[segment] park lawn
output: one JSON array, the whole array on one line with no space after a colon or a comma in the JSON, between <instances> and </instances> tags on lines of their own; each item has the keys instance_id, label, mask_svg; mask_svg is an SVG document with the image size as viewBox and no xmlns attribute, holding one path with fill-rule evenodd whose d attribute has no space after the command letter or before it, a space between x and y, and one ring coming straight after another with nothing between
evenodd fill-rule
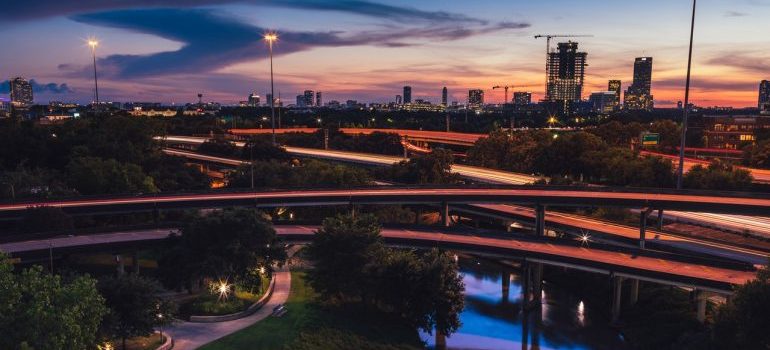
<instances>
[{"instance_id":1,"label":"park lawn","mask_svg":"<svg viewBox=\"0 0 770 350\"><path fill-rule=\"evenodd\" d=\"M375 315L359 309L347 310L320 306L314 300L314 292L304 281L304 272L292 272L291 293L285 305L288 312L280 318L270 317L254 325L204 346L201 350L246 349L263 349L268 350L291 349L376 349L386 350L407 349L422 349L423 344L415 330L388 319L381 314Z\"/></svg>"}]
</instances>

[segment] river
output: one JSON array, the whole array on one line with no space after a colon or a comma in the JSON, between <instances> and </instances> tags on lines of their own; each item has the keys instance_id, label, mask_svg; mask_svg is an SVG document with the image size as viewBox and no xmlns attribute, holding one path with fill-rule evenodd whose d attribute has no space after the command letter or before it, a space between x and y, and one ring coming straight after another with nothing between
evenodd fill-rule
<instances>
[{"instance_id":1,"label":"river","mask_svg":"<svg viewBox=\"0 0 770 350\"><path fill-rule=\"evenodd\" d=\"M462 325L458 331L447 339L448 348L453 349L495 350L510 349L534 349L609 350L628 349L619 333L610 327L607 317L606 305L593 305L566 291L558 289L548 283L544 284L542 307L533 309L525 314L521 314L519 304L521 289L518 271L493 262L468 258L464 258L459 261L466 289L465 298L465 307L460 317ZM511 281L507 301L504 297L502 289L503 272L511 272ZM420 336L426 341L431 349L434 345L434 338L424 333Z\"/></svg>"}]
</instances>

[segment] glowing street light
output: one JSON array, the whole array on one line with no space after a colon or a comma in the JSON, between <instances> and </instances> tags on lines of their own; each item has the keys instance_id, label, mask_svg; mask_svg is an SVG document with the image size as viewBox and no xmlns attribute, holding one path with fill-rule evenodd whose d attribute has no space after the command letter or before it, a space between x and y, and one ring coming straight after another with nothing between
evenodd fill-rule
<instances>
[{"instance_id":1,"label":"glowing street light","mask_svg":"<svg viewBox=\"0 0 770 350\"><path fill-rule=\"evenodd\" d=\"M590 236L587 234L583 234L582 236L581 234L580 240L584 245L588 243L590 240Z\"/></svg>"},{"instance_id":2,"label":"glowing street light","mask_svg":"<svg viewBox=\"0 0 770 350\"><path fill-rule=\"evenodd\" d=\"M99 42L94 38L89 38L87 42L88 46L91 48L93 61L94 80L95 88L95 102L98 107L99 104L98 83L97 79L96 56L96 47L98 46Z\"/></svg>"},{"instance_id":3,"label":"glowing street light","mask_svg":"<svg viewBox=\"0 0 770 350\"><path fill-rule=\"evenodd\" d=\"M211 288L213 292L218 293L219 297L218 299L219 301L227 299L230 293L231 285L228 284L227 281L222 281L220 280L219 282L213 283Z\"/></svg>"},{"instance_id":4,"label":"glowing street light","mask_svg":"<svg viewBox=\"0 0 770 350\"><path fill-rule=\"evenodd\" d=\"M277 144L276 140L275 127L275 98L274 89L273 66L273 45L278 39L277 33L273 32L269 32L264 35L264 39L268 44L269 48L270 62L270 70L271 92L270 104L271 108L272 139L273 145Z\"/></svg>"}]
</instances>

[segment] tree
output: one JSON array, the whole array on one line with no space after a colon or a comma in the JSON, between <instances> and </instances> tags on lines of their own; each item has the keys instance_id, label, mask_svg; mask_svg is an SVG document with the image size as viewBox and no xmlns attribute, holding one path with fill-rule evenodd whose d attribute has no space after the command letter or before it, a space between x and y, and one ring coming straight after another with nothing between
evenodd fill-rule
<instances>
[{"instance_id":1,"label":"tree","mask_svg":"<svg viewBox=\"0 0 770 350\"><path fill-rule=\"evenodd\" d=\"M465 287L459 272L458 264L450 254L434 248L423 257L423 269L421 279L422 289L416 293L415 297L422 295L426 299L420 303L426 307L426 322L420 325L420 328L429 333L435 330L437 348L441 349L446 347L445 337L455 332L461 325L459 315L464 307L464 295Z\"/></svg>"},{"instance_id":2,"label":"tree","mask_svg":"<svg viewBox=\"0 0 770 350\"><path fill-rule=\"evenodd\" d=\"M120 163L114 159L103 159L95 157L76 157L71 160L67 166L67 173L68 183L80 193L88 195L94 194L117 193L157 192L157 189L152 178L146 175L138 165L131 163Z\"/></svg>"},{"instance_id":3,"label":"tree","mask_svg":"<svg viewBox=\"0 0 770 350\"><path fill-rule=\"evenodd\" d=\"M307 272L307 280L315 290L325 299L355 300L366 296L367 270L374 258L380 254L384 248L380 234L380 227L374 215L360 215L356 218L351 215L340 215L335 217L325 219L322 227L318 230L311 243L306 247L307 259L313 263L314 268Z\"/></svg>"},{"instance_id":4,"label":"tree","mask_svg":"<svg viewBox=\"0 0 770 350\"><path fill-rule=\"evenodd\" d=\"M96 334L100 323L107 310L104 304L104 300L97 291L95 280L87 276L80 276L64 281L60 276L45 273L40 266L34 266L14 275L12 266L5 256L0 253L0 328L3 334L0 338L0 348L5 349L33 348L38 349L83 349L92 348L97 342Z\"/></svg>"},{"instance_id":5,"label":"tree","mask_svg":"<svg viewBox=\"0 0 770 350\"><path fill-rule=\"evenodd\" d=\"M432 153L425 155L413 158L408 161L403 161L392 166L386 171L389 178L399 182L414 184L449 184L458 182L458 176L450 171L454 160L451 151L442 149L434 149Z\"/></svg>"},{"instance_id":6,"label":"tree","mask_svg":"<svg viewBox=\"0 0 770 350\"><path fill-rule=\"evenodd\" d=\"M278 161L287 161L291 159L291 157L285 149L279 146L274 145L271 140L264 138L253 137L244 146L240 154L240 158L243 159L261 161L269 161L273 160Z\"/></svg>"},{"instance_id":7,"label":"tree","mask_svg":"<svg viewBox=\"0 0 770 350\"><path fill-rule=\"evenodd\" d=\"M371 179L367 171L359 168L313 160L309 160L300 165L282 163L274 161L266 162L256 161L253 165L255 187L267 188L288 187L345 187L365 185L370 183ZM250 188L252 166L246 165L240 167L228 176L228 186L236 188Z\"/></svg>"},{"instance_id":8,"label":"tree","mask_svg":"<svg viewBox=\"0 0 770 350\"><path fill-rule=\"evenodd\" d=\"M770 139L767 140L759 141L754 145L749 146L745 147L743 151L744 159L744 164L748 166L767 169L770 169Z\"/></svg>"},{"instance_id":9,"label":"tree","mask_svg":"<svg viewBox=\"0 0 770 350\"><path fill-rule=\"evenodd\" d=\"M213 155L227 157L235 157L239 154L238 150L236 146L233 142L219 138L215 138L207 140L198 147L198 152Z\"/></svg>"},{"instance_id":10,"label":"tree","mask_svg":"<svg viewBox=\"0 0 770 350\"><path fill-rule=\"evenodd\" d=\"M211 180L206 174L201 171L195 166L187 165L184 159L177 157L163 155L145 163L145 168L150 169L148 174L153 178L153 182L160 191L204 190L210 188Z\"/></svg>"},{"instance_id":11,"label":"tree","mask_svg":"<svg viewBox=\"0 0 770 350\"><path fill-rule=\"evenodd\" d=\"M751 175L747 170L735 168L729 165L722 164L714 162L707 167L700 165L693 166L685 175L683 181L685 188L696 189L704 189L734 191L742 191L749 190L752 185L753 179Z\"/></svg>"},{"instance_id":12,"label":"tree","mask_svg":"<svg viewBox=\"0 0 770 350\"><path fill-rule=\"evenodd\" d=\"M767 316L770 312L770 271L767 266L757 272L756 279L736 288L731 302L725 304L717 311L714 327L715 349L768 349L770 345L770 333L766 330L770 329L770 320Z\"/></svg>"},{"instance_id":13,"label":"tree","mask_svg":"<svg viewBox=\"0 0 770 350\"><path fill-rule=\"evenodd\" d=\"M507 170L517 172L532 173L535 161L546 148L549 147L553 139L550 132L542 130L515 132L511 137L507 132L498 131L492 132L485 138L481 138L475 142L473 146L467 151L467 160L469 164L485 167Z\"/></svg>"},{"instance_id":14,"label":"tree","mask_svg":"<svg viewBox=\"0 0 770 350\"><path fill-rule=\"evenodd\" d=\"M160 288L158 284L146 278L134 275L126 275L115 278L111 277L105 278L99 281L98 286L99 291L106 301L108 312L101 326L102 334L111 339L121 339L124 350L127 338L138 336L146 336L152 334L155 327L162 324L164 320L172 317L172 306L156 295Z\"/></svg>"},{"instance_id":15,"label":"tree","mask_svg":"<svg viewBox=\"0 0 770 350\"><path fill-rule=\"evenodd\" d=\"M675 152L680 145L681 135L681 128L677 123L671 120L661 119L653 122L650 126L649 130L654 133L658 133L660 136L658 147L661 151L669 153Z\"/></svg>"},{"instance_id":16,"label":"tree","mask_svg":"<svg viewBox=\"0 0 770 350\"><path fill-rule=\"evenodd\" d=\"M170 248L159 261L161 273L165 276L164 280L169 286L180 287L183 282L203 278L214 278L236 280L246 277L250 269L264 267L268 273L272 273L273 265L282 264L286 258L286 252L271 223L264 219L261 213L253 209L235 208L214 211L206 214L193 217L182 230L181 236L169 238Z\"/></svg>"},{"instance_id":17,"label":"tree","mask_svg":"<svg viewBox=\"0 0 770 350\"><path fill-rule=\"evenodd\" d=\"M563 134L554 139L552 144L543 151L535 162L535 169L540 173L552 176L561 176L570 175L576 177L583 175L592 173L594 170L588 165L584 161L583 155L589 152L601 152L607 150L607 146L598 136L582 131Z\"/></svg>"}]
</instances>

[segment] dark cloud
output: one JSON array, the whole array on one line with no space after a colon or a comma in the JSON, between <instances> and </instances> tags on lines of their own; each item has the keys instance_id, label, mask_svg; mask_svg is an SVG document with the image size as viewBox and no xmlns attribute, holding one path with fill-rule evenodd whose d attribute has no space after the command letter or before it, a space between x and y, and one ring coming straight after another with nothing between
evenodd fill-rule
<instances>
[{"instance_id":1,"label":"dark cloud","mask_svg":"<svg viewBox=\"0 0 770 350\"><path fill-rule=\"evenodd\" d=\"M713 92L736 91L751 91L757 89L758 83L750 82L742 80L725 80L693 76L691 83L692 88L702 92ZM660 88L665 90L672 89L680 89L684 92L685 78L673 78L671 79L653 80L653 89Z\"/></svg>"},{"instance_id":2,"label":"dark cloud","mask_svg":"<svg viewBox=\"0 0 770 350\"><path fill-rule=\"evenodd\" d=\"M29 81L34 93L65 94L75 92L65 83L58 84L56 83L39 83L33 79ZM6 94L10 92L10 83L9 79L4 81L0 82L0 93Z\"/></svg>"},{"instance_id":3,"label":"dark cloud","mask_svg":"<svg viewBox=\"0 0 770 350\"><path fill-rule=\"evenodd\" d=\"M744 17L749 15L746 13L734 11L725 11L723 15L725 17Z\"/></svg>"},{"instance_id":4,"label":"dark cloud","mask_svg":"<svg viewBox=\"0 0 770 350\"><path fill-rule=\"evenodd\" d=\"M217 11L198 9L144 9L113 11L72 16L73 20L88 24L122 29L156 36L182 43L180 50L143 55L112 55L99 60L100 73L127 79L132 78L183 73L199 73L210 72L237 63L267 57L267 48L261 40L265 29L242 22ZM434 24L422 27L407 27L355 33L334 32L281 32L275 55L282 55L310 49L316 47L332 47L362 45L373 45L389 47L399 47L415 45L411 42L393 38L408 38L414 41L428 38L434 40L454 40L504 30L526 28L530 24L523 23L504 22L491 25L475 25L469 26ZM62 70L69 71L74 75L87 75L87 67L76 67L64 64L59 66Z\"/></svg>"},{"instance_id":5,"label":"dark cloud","mask_svg":"<svg viewBox=\"0 0 770 350\"><path fill-rule=\"evenodd\" d=\"M759 75L765 75L768 71L768 57L758 57L749 53L741 52L725 52L717 56L712 58L707 61L708 64L713 65L725 66Z\"/></svg>"},{"instance_id":6,"label":"dark cloud","mask_svg":"<svg viewBox=\"0 0 770 350\"><path fill-rule=\"evenodd\" d=\"M395 6L360 0L223 0L90 0L69 1L65 0L33 0L29 1L7 0L1 0L3 10L0 14L0 19L7 21L19 21L57 16L65 16L115 10L159 8L186 8L234 4L246 4L299 9L342 12L373 17L400 22L407 22L415 20L441 22L457 22L483 24L488 24L485 20L470 17L465 15L439 11L425 11L410 7Z\"/></svg>"}]
</instances>

